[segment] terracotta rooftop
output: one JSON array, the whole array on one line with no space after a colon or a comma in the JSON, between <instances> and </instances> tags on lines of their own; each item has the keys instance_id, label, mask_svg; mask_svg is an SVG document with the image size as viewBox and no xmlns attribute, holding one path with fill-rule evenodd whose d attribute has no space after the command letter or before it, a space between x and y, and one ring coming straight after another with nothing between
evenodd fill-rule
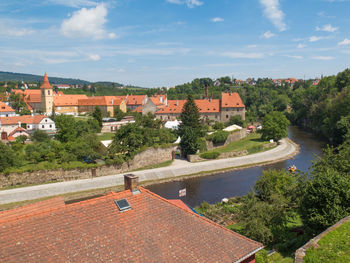
<instances>
[{"instance_id":1,"label":"terracotta rooftop","mask_svg":"<svg viewBox=\"0 0 350 263\"><path fill-rule=\"evenodd\" d=\"M29 124L39 124L44 118L48 118L47 116L43 115L33 115L35 116L29 115L22 115L22 116L4 117L0 117L1 124L4 125L11 125L18 124L18 122Z\"/></svg>"},{"instance_id":2,"label":"terracotta rooftop","mask_svg":"<svg viewBox=\"0 0 350 263\"><path fill-rule=\"evenodd\" d=\"M167 95L157 95L150 97L151 101L157 106L166 104L165 103L167 98Z\"/></svg>"},{"instance_id":3,"label":"terracotta rooftop","mask_svg":"<svg viewBox=\"0 0 350 263\"><path fill-rule=\"evenodd\" d=\"M146 95L129 95L126 99L126 104L129 105L143 105L144 103L144 101L146 97Z\"/></svg>"},{"instance_id":4,"label":"terracotta rooftop","mask_svg":"<svg viewBox=\"0 0 350 263\"><path fill-rule=\"evenodd\" d=\"M240 107L245 107L245 106L242 101L239 94L237 93L222 93L221 103L221 107L228 107L233 108Z\"/></svg>"},{"instance_id":5,"label":"terracotta rooftop","mask_svg":"<svg viewBox=\"0 0 350 263\"><path fill-rule=\"evenodd\" d=\"M204 99L202 100L195 100L195 102L198 108L199 112L204 113L216 113L220 112L220 100L218 99L214 99L210 100L208 99ZM187 100L168 100L168 102L166 106L161 106L157 107L160 109L155 113L158 114L166 114L171 113L180 114L184 105L186 101Z\"/></svg>"},{"instance_id":6,"label":"terracotta rooftop","mask_svg":"<svg viewBox=\"0 0 350 263\"><path fill-rule=\"evenodd\" d=\"M224 262L240 262L263 247L260 243L251 240L214 223L145 189L140 187L140 193L134 195L129 190L118 193L111 193L105 196L76 203L63 205L61 200L55 199L8 211L0 212L0 261L5 262L166 262ZM129 202L131 209L123 212L119 211L114 201L124 198Z\"/></svg>"},{"instance_id":7,"label":"terracotta rooftop","mask_svg":"<svg viewBox=\"0 0 350 263\"><path fill-rule=\"evenodd\" d=\"M46 72L45 73L42 85L41 84L40 89L52 89L52 87L49 82Z\"/></svg>"},{"instance_id":8,"label":"terracotta rooftop","mask_svg":"<svg viewBox=\"0 0 350 263\"><path fill-rule=\"evenodd\" d=\"M88 97L84 99L80 99L78 103L79 103L80 106L119 106L122 102L124 100L122 97L118 96L97 96L93 97Z\"/></svg>"},{"instance_id":9,"label":"terracotta rooftop","mask_svg":"<svg viewBox=\"0 0 350 263\"><path fill-rule=\"evenodd\" d=\"M5 102L0 101L0 112L15 112L15 110L11 108L11 107L4 103Z\"/></svg>"},{"instance_id":10,"label":"terracotta rooftop","mask_svg":"<svg viewBox=\"0 0 350 263\"><path fill-rule=\"evenodd\" d=\"M78 106L78 101L82 99L86 99L89 98L85 95L80 94L78 95L62 95L58 94L53 97L55 107L56 106Z\"/></svg>"}]
</instances>

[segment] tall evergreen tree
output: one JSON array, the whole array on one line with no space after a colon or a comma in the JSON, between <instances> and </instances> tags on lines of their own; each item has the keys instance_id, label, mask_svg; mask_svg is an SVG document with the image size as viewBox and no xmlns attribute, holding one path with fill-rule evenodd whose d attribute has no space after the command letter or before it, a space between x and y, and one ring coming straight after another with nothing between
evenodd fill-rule
<instances>
[{"instance_id":1,"label":"tall evergreen tree","mask_svg":"<svg viewBox=\"0 0 350 263\"><path fill-rule=\"evenodd\" d=\"M92 115L94 119L96 119L98 122L101 129L102 127L102 112L100 108L99 107L95 107L95 109Z\"/></svg>"},{"instance_id":2,"label":"tall evergreen tree","mask_svg":"<svg viewBox=\"0 0 350 263\"><path fill-rule=\"evenodd\" d=\"M203 126L200 120L200 116L198 108L193 99L192 95L188 95L187 102L184 104L180 118L182 122L179 128L179 134L181 138L180 146L184 154L184 155L193 154L199 149L199 138L203 136Z\"/></svg>"}]
</instances>

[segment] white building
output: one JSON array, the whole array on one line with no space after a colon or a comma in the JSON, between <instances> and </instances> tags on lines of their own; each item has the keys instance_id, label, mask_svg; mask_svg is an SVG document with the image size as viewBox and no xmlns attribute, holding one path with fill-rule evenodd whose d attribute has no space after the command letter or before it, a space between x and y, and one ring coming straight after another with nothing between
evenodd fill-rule
<instances>
[{"instance_id":1,"label":"white building","mask_svg":"<svg viewBox=\"0 0 350 263\"><path fill-rule=\"evenodd\" d=\"M0 117L9 117L17 115L15 114L15 110L11 108L11 107L4 103L5 102L0 101Z\"/></svg>"}]
</instances>

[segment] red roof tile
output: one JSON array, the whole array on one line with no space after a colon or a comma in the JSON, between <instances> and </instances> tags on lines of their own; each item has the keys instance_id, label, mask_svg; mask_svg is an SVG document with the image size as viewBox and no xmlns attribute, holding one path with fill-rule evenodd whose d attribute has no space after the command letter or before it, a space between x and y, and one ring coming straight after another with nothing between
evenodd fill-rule
<instances>
[{"instance_id":1,"label":"red roof tile","mask_svg":"<svg viewBox=\"0 0 350 263\"><path fill-rule=\"evenodd\" d=\"M228 107L232 108L239 107L245 107L245 106L242 101L238 93L222 93L221 103L221 107Z\"/></svg>"},{"instance_id":2,"label":"red roof tile","mask_svg":"<svg viewBox=\"0 0 350 263\"><path fill-rule=\"evenodd\" d=\"M80 100L89 98L87 96L82 94L76 95L62 95L58 94L53 97L55 106L78 106L79 99Z\"/></svg>"},{"instance_id":3,"label":"red roof tile","mask_svg":"<svg viewBox=\"0 0 350 263\"><path fill-rule=\"evenodd\" d=\"M197 106L200 113L216 113L220 112L220 100L216 99L208 100L210 99L205 99L203 100L195 100L195 102ZM187 100L168 100L168 104L165 106L158 106L159 110L155 113L158 114L166 114L173 113L180 114L184 105L186 101Z\"/></svg>"},{"instance_id":4,"label":"red roof tile","mask_svg":"<svg viewBox=\"0 0 350 263\"><path fill-rule=\"evenodd\" d=\"M166 104L165 103L167 98L167 95L157 95L150 97L151 101L157 106Z\"/></svg>"},{"instance_id":5,"label":"red roof tile","mask_svg":"<svg viewBox=\"0 0 350 263\"><path fill-rule=\"evenodd\" d=\"M29 124L39 124L44 118L48 118L47 116L43 115L33 115L35 116L29 115L24 115L22 116L3 117L0 117L0 120L2 125L11 125L18 124L18 122Z\"/></svg>"},{"instance_id":6,"label":"red roof tile","mask_svg":"<svg viewBox=\"0 0 350 263\"><path fill-rule=\"evenodd\" d=\"M220 100L218 99L205 99L203 100L195 100L195 102L198 108L200 113L218 113L220 110Z\"/></svg>"},{"instance_id":7,"label":"red roof tile","mask_svg":"<svg viewBox=\"0 0 350 263\"><path fill-rule=\"evenodd\" d=\"M15 110L11 108L11 107L4 103L5 102L0 101L0 112L15 112Z\"/></svg>"},{"instance_id":8,"label":"red roof tile","mask_svg":"<svg viewBox=\"0 0 350 263\"><path fill-rule=\"evenodd\" d=\"M1 249L0 258L4 262L148 262L239 262L248 255L262 248L262 244L258 243L220 226L213 222L176 205L145 189L140 187L140 194L133 195L129 190L118 193L111 193L106 196L64 206L60 205L52 207L49 203L47 208L38 210L36 206L30 212L28 208L19 209L14 212L0 212L0 239ZM125 197L132 208L128 211L120 212L114 201Z\"/></svg>"},{"instance_id":9,"label":"red roof tile","mask_svg":"<svg viewBox=\"0 0 350 263\"><path fill-rule=\"evenodd\" d=\"M144 101L146 97L146 95L129 95L126 99L126 104L129 105L143 105L144 103Z\"/></svg>"}]
</instances>

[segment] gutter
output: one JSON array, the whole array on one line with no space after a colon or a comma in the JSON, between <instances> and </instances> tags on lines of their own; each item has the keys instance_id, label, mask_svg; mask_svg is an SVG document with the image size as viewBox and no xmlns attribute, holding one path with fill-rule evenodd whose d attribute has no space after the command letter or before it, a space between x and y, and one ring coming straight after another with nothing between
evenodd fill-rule
<instances>
[{"instance_id":1,"label":"gutter","mask_svg":"<svg viewBox=\"0 0 350 263\"><path fill-rule=\"evenodd\" d=\"M243 261L251 256L255 254L259 251L265 247L263 246L255 250L243 257L233 262L234 263L239 263Z\"/></svg>"}]
</instances>

